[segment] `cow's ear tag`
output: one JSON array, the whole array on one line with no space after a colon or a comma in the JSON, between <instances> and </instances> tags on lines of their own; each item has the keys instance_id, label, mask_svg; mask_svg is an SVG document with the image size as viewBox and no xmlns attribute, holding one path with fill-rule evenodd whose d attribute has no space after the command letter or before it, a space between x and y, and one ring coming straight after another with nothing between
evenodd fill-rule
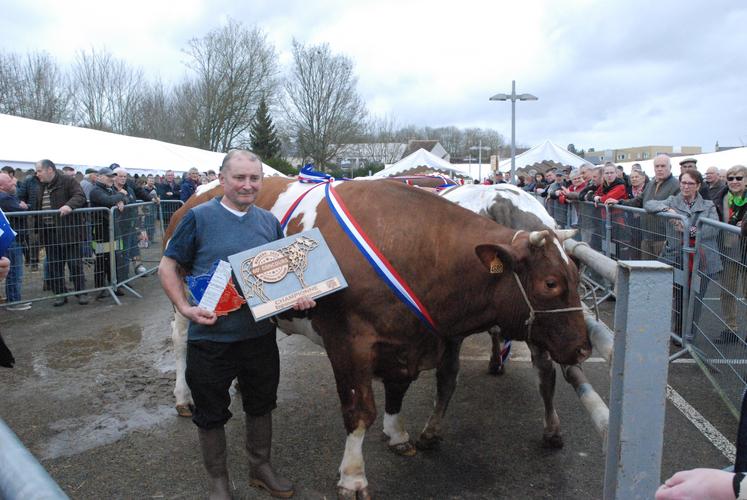
<instances>
[{"instance_id":1,"label":"cow's ear tag","mask_svg":"<svg viewBox=\"0 0 747 500\"><path fill-rule=\"evenodd\" d=\"M504 272L504 267L502 262L498 257L496 254L490 264L490 273L493 274L500 274Z\"/></svg>"}]
</instances>

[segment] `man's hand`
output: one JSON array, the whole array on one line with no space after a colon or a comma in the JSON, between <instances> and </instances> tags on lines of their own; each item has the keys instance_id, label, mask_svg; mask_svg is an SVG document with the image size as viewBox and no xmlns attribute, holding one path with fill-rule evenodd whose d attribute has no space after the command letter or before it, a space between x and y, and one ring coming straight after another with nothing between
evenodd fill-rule
<instances>
[{"instance_id":1,"label":"man's hand","mask_svg":"<svg viewBox=\"0 0 747 500\"><path fill-rule=\"evenodd\" d=\"M619 200L618 200L614 198L609 198L605 201L605 205L613 205L619 203Z\"/></svg>"},{"instance_id":2,"label":"man's hand","mask_svg":"<svg viewBox=\"0 0 747 500\"><path fill-rule=\"evenodd\" d=\"M23 210L27 210L28 209L28 205L23 201L21 201L20 200L19 205Z\"/></svg>"},{"instance_id":3,"label":"man's hand","mask_svg":"<svg viewBox=\"0 0 747 500\"><path fill-rule=\"evenodd\" d=\"M195 323L206 325L213 325L217 320L217 315L213 312L209 311L198 306L189 306L179 311L181 314Z\"/></svg>"},{"instance_id":4,"label":"man's hand","mask_svg":"<svg viewBox=\"0 0 747 500\"><path fill-rule=\"evenodd\" d=\"M309 297L303 296L299 297L295 304L293 305L293 309L299 311L307 310L312 308L316 306L316 302Z\"/></svg>"},{"instance_id":5,"label":"man's hand","mask_svg":"<svg viewBox=\"0 0 747 500\"><path fill-rule=\"evenodd\" d=\"M123 201L118 201L120 202L117 202L116 206L121 213L124 209L124 205L125 206Z\"/></svg>"},{"instance_id":6,"label":"man's hand","mask_svg":"<svg viewBox=\"0 0 747 500\"><path fill-rule=\"evenodd\" d=\"M662 485L658 489L655 496L656 500L692 500L709 498L714 500L727 499L734 499L732 484L734 474L720 470L700 468L691 470L677 472Z\"/></svg>"},{"instance_id":7,"label":"man's hand","mask_svg":"<svg viewBox=\"0 0 747 500\"><path fill-rule=\"evenodd\" d=\"M61 216L65 216L70 214L73 210L70 206L66 205L64 205L59 208L60 217Z\"/></svg>"},{"instance_id":8,"label":"man's hand","mask_svg":"<svg viewBox=\"0 0 747 500\"><path fill-rule=\"evenodd\" d=\"M7 276L9 272L10 268L10 260L6 257L1 257L0 260L0 279L5 279Z\"/></svg>"}]
</instances>

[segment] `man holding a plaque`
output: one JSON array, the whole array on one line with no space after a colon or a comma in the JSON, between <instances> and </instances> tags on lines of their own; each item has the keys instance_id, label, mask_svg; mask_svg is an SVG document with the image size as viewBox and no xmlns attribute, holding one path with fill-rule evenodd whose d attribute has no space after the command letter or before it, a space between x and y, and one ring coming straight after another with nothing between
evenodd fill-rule
<instances>
[{"instance_id":1,"label":"man holding a plaque","mask_svg":"<svg viewBox=\"0 0 747 500\"><path fill-rule=\"evenodd\" d=\"M262 162L255 154L244 150L234 150L225 155L219 177L225 196L196 206L188 211L178 225L159 265L161 284L177 310L189 320L186 376L195 404L193 420L197 427L205 466L210 478L210 498L230 498L224 425L231 417L229 388L233 379L238 377L246 420L246 445L249 457L251 485L265 489L274 496L289 497L294 494L293 484L275 473L270 464L272 433L271 412L276 406L279 377L279 357L274 325L268 320L255 322L246 304L233 301L233 308L217 306L219 312L191 304L185 295L179 267L195 278L212 272L211 284L221 283L220 300L235 286L235 280L225 273L223 264L230 255L282 238L283 234L278 221L271 213L253 205L262 185ZM306 310L316 305L313 300L302 296L293 307L297 310ZM225 274L222 281L217 275L221 272Z\"/></svg>"}]
</instances>

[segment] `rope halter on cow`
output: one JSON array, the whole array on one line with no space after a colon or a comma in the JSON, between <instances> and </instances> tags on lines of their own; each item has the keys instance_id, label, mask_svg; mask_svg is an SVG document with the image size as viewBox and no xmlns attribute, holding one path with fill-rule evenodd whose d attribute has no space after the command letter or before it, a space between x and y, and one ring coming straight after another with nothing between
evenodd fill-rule
<instances>
[{"instance_id":1,"label":"rope halter on cow","mask_svg":"<svg viewBox=\"0 0 747 500\"><path fill-rule=\"evenodd\" d=\"M531 339L531 330L537 314L567 313L568 312L583 312L583 306L575 307L561 308L545 310L537 310L532 306L524 287L517 273L514 270L513 274L523 298L529 310L529 316L525 323L527 327L527 335L526 340L528 343ZM545 233L545 231L532 231L529 235L530 244L536 246L540 246L544 245L544 236L540 233ZM511 241L512 245L518 234L525 231L520 230L515 233Z\"/></svg>"}]
</instances>

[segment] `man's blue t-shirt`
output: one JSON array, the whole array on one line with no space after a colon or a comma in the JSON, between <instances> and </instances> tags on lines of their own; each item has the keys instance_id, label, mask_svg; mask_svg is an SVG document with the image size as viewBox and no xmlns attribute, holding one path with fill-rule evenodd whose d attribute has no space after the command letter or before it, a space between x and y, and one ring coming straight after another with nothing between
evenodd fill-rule
<instances>
[{"instance_id":1,"label":"man's blue t-shirt","mask_svg":"<svg viewBox=\"0 0 747 500\"><path fill-rule=\"evenodd\" d=\"M215 198L189 210L177 227L163 255L176 260L190 275L195 276L207 273L217 260L228 261L228 256L280 239L284 237L279 222L271 213L254 205L241 217L232 213L220 204L220 198ZM258 337L273 331L273 326L269 320L255 322L247 305L245 303L240 309L225 316L220 316L214 325L201 325L190 322L187 340L207 340L219 342L233 342ZM241 294L241 289L233 275L234 285Z\"/></svg>"}]
</instances>

